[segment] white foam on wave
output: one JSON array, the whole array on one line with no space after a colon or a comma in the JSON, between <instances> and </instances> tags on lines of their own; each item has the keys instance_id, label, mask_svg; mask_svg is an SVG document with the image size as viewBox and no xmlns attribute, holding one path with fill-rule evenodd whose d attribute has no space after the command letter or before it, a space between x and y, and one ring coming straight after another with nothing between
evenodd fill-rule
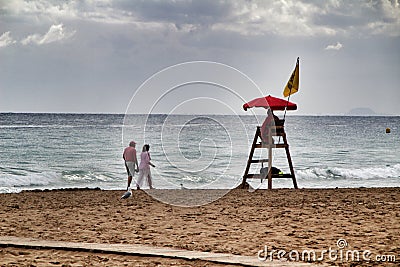
<instances>
[{"instance_id":1,"label":"white foam on wave","mask_svg":"<svg viewBox=\"0 0 400 267\"><path fill-rule=\"evenodd\" d=\"M296 169L296 176L300 188L320 188L343 187L369 187L400 186L400 163L392 166L380 166L364 168L342 168L336 167L328 168L320 168ZM98 173L87 171L82 171L62 173L50 171L41 173L25 173L21 175L0 173L0 193L10 193L28 189L49 189L71 187L99 187L105 189L117 189L125 186L126 177L124 173L118 174ZM186 188L212 188L227 189L240 182L242 178L235 175L231 176L223 175L214 181L209 177L184 177L176 183L171 183L159 177L156 175L153 180L157 188L175 188L182 182ZM290 179L274 179L274 188L285 187L289 188L293 187L292 183ZM259 187L266 188L266 184Z\"/></svg>"},{"instance_id":2,"label":"white foam on wave","mask_svg":"<svg viewBox=\"0 0 400 267\"><path fill-rule=\"evenodd\" d=\"M55 182L59 177L58 173L52 172L47 172L43 173L39 173L41 174L33 173L26 175L15 175L9 174L0 176L0 186L5 187L9 187L32 186L42 186L49 185Z\"/></svg>"},{"instance_id":3,"label":"white foam on wave","mask_svg":"<svg viewBox=\"0 0 400 267\"><path fill-rule=\"evenodd\" d=\"M63 172L62 177L64 180L72 182L78 182L82 183L89 182L111 182L116 180L117 179L113 176L107 174L101 173L97 173L89 171L87 172L82 172L82 171L77 173L71 172L73 173L67 173Z\"/></svg>"},{"instance_id":4,"label":"white foam on wave","mask_svg":"<svg viewBox=\"0 0 400 267\"><path fill-rule=\"evenodd\" d=\"M0 173L0 193L20 192L21 190L40 189L50 189L72 187L98 187L103 184L106 189L108 184L109 184L115 187L114 183L120 183L126 179L124 175L113 175L105 173L98 173L82 171L78 171L77 173L71 172L69 173L50 171L38 173L37 172L21 171L21 174Z\"/></svg>"},{"instance_id":5,"label":"white foam on wave","mask_svg":"<svg viewBox=\"0 0 400 267\"><path fill-rule=\"evenodd\" d=\"M387 166L381 167L381 166L362 168L341 168L337 167L329 168L312 168L301 170L296 170L296 176L300 179L309 180L318 179L364 179L364 180L380 178L400 178L400 164L397 164L393 166Z\"/></svg>"}]
</instances>

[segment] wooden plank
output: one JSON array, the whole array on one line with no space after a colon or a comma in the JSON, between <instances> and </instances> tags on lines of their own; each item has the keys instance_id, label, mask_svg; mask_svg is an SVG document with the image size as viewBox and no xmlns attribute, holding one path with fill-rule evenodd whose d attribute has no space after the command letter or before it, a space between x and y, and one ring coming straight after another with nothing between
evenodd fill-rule
<instances>
[{"instance_id":1,"label":"wooden plank","mask_svg":"<svg viewBox=\"0 0 400 267\"><path fill-rule=\"evenodd\" d=\"M247 173L246 178L251 179L255 179L256 178L260 179L261 177L261 175L259 174L248 174Z\"/></svg>"},{"instance_id":2,"label":"wooden plank","mask_svg":"<svg viewBox=\"0 0 400 267\"><path fill-rule=\"evenodd\" d=\"M292 176L293 175L289 174L275 175L277 174L273 175L272 174L272 178L292 178Z\"/></svg>"},{"instance_id":3,"label":"wooden plank","mask_svg":"<svg viewBox=\"0 0 400 267\"><path fill-rule=\"evenodd\" d=\"M288 145L285 149L289 165L290 170L292 177L293 184L295 189L298 189L298 187L297 183L293 166L290 154L289 147ZM287 140L286 135L282 137L284 138L284 143L288 144L287 143Z\"/></svg>"},{"instance_id":4,"label":"wooden plank","mask_svg":"<svg viewBox=\"0 0 400 267\"><path fill-rule=\"evenodd\" d=\"M272 167L273 154L272 151L272 146L269 146L268 149L268 160L269 158L268 164L268 168L269 172L267 176L268 182L268 189L272 189L272 172L270 171ZM274 142L272 140L272 136L269 136L269 142L270 144Z\"/></svg>"},{"instance_id":5,"label":"wooden plank","mask_svg":"<svg viewBox=\"0 0 400 267\"><path fill-rule=\"evenodd\" d=\"M198 260L227 265L250 266L278 266L282 267L287 266L328 266L326 265L313 265L309 263L299 262L285 262L277 260L271 261L260 261L256 255L252 256L248 256L234 255L226 253L219 253L196 251L191 251L187 250L162 247L154 247L146 245L134 244L117 244L95 243L68 242L62 241L44 240L29 238L10 236L0 236L0 247L13 247L29 249L46 249L63 250L96 253L110 253L114 254L147 257L156 257L177 258L187 260Z\"/></svg>"},{"instance_id":6,"label":"wooden plank","mask_svg":"<svg viewBox=\"0 0 400 267\"><path fill-rule=\"evenodd\" d=\"M290 173L286 173L284 174L274 174L270 177L275 178L293 178L293 177ZM247 174L246 178L251 179L259 179L261 178L261 174L255 173L251 173ZM265 177L264 178L265 180Z\"/></svg>"},{"instance_id":7,"label":"wooden plank","mask_svg":"<svg viewBox=\"0 0 400 267\"><path fill-rule=\"evenodd\" d=\"M259 143L255 145L255 148L285 148L289 145L285 144L271 144L271 145L264 143Z\"/></svg>"},{"instance_id":8,"label":"wooden plank","mask_svg":"<svg viewBox=\"0 0 400 267\"><path fill-rule=\"evenodd\" d=\"M251 161L253 157L254 152L256 143L257 143L258 138L260 135L260 128L261 127L257 126L255 134L252 145L249 155L247 164L244 175L243 176L241 187L244 188L245 188L246 180L247 177L246 177L250 169Z\"/></svg>"},{"instance_id":9,"label":"wooden plank","mask_svg":"<svg viewBox=\"0 0 400 267\"><path fill-rule=\"evenodd\" d=\"M251 160L251 163L261 163L268 162L268 159L257 159L255 160Z\"/></svg>"}]
</instances>

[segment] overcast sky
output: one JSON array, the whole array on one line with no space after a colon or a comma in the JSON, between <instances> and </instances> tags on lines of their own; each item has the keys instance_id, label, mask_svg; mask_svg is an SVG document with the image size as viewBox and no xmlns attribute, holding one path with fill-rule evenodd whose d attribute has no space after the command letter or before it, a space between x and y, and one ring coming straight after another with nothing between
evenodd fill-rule
<instances>
[{"instance_id":1,"label":"overcast sky","mask_svg":"<svg viewBox=\"0 0 400 267\"><path fill-rule=\"evenodd\" d=\"M134 109L128 105L136 90L151 76L165 68L188 61L211 61L224 64L240 71L256 83L265 95L269 94L280 97L296 62L296 58L300 56L300 90L290 98L299 105L295 114L343 114L356 107L368 107L380 114L400 115L400 5L398 0L357 1L321 0L307 1L303 0L259 1L174 0L156 1L111 0L97 1L0 0L0 112L64 112L123 113L128 109L137 113L148 113L148 109L133 100ZM169 113L174 108L195 98L208 99L219 99L212 105L202 104L183 111L197 113L201 111L200 106L209 113L227 113L219 107L224 98L226 106L241 114L248 114L241 110L242 101L233 100L232 93L206 85L196 84L180 88L180 99L171 96L165 98L165 104L158 107L157 112ZM172 72L169 78L172 82L163 88L162 82L153 87L149 84L141 94L140 102L154 103L161 94L180 82L184 74ZM246 101L261 96L244 84L233 82L242 86L232 89ZM227 72L222 75L229 85L228 80L236 81L236 74Z\"/></svg>"}]
</instances>

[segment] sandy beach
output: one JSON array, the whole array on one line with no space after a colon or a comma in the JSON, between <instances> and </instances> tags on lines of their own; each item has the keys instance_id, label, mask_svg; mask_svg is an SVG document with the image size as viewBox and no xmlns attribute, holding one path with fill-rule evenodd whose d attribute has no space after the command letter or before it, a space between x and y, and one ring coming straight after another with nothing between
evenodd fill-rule
<instances>
[{"instance_id":1,"label":"sandy beach","mask_svg":"<svg viewBox=\"0 0 400 267\"><path fill-rule=\"evenodd\" d=\"M294 251L313 250L319 253L323 250L338 249L337 243L340 238L346 245L342 250L370 251L369 257L372 261L348 261L340 258L333 260L325 255L321 262L342 266L397 266L400 261L400 188L355 188L351 189L285 189L261 190L251 193L245 190L235 189L215 202L197 207L177 207L157 201L143 191L134 191L132 197L126 200L119 200L124 191L80 190L27 191L16 194L0 194L0 235L36 238L47 240L82 242L136 244L245 255L257 257L259 250L283 250L287 252ZM0 249L1 266L17 266L21 265L42 266L99 266L214 266L214 264L162 258L151 258L66 251L52 251L34 250L8 247ZM157 194L168 196L180 195L192 199L197 197L204 198L207 192L188 190L158 190ZM378 261L379 256L396 256L396 263Z\"/></svg>"}]
</instances>

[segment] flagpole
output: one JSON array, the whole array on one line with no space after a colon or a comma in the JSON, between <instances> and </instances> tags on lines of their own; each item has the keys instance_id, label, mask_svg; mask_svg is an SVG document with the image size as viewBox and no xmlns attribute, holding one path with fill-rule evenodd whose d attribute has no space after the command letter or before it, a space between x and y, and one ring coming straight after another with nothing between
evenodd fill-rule
<instances>
[{"instance_id":1,"label":"flagpole","mask_svg":"<svg viewBox=\"0 0 400 267\"><path fill-rule=\"evenodd\" d=\"M283 120L285 120L285 116L286 116L287 109L291 94L292 86L289 88L289 93L287 102L285 108ZM299 57L297 57L297 60L295 69L295 71L298 66L299 62Z\"/></svg>"},{"instance_id":2,"label":"flagpole","mask_svg":"<svg viewBox=\"0 0 400 267\"><path fill-rule=\"evenodd\" d=\"M284 112L283 123L284 125L285 121L286 115L288 104L290 99L291 93L293 87L293 83L292 85L289 89L289 93L287 101ZM299 62L299 56L297 59L296 66L294 72L296 71L296 68L298 68ZM280 137L279 135L278 143L280 143ZM294 80L293 81L294 83Z\"/></svg>"},{"instance_id":3,"label":"flagpole","mask_svg":"<svg viewBox=\"0 0 400 267\"><path fill-rule=\"evenodd\" d=\"M291 88L289 91L289 94L287 102L285 107L283 120L285 120L285 118L286 114L289 101L291 94Z\"/></svg>"},{"instance_id":4,"label":"flagpole","mask_svg":"<svg viewBox=\"0 0 400 267\"><path fill-rule=\"evenodd\" d=\"M285 122L285 118L288 105L290 97L291 89L289 90L289 94L287 102L285 108L283 120L283 126ZM280 140L281 136L279 136L278 141L278 145L280 142Z\"/></svg>"}]
</instances>

